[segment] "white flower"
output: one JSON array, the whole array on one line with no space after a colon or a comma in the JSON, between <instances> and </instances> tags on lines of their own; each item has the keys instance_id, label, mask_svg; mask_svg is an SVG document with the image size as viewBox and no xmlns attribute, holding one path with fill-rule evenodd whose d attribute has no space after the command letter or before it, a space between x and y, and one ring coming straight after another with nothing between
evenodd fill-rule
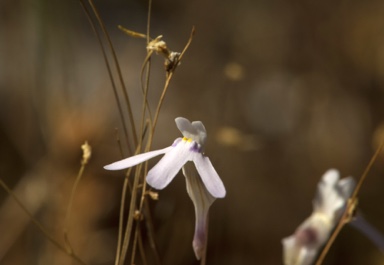
<instances>
[{"instance_id":1,"label":"white flower","mask_svg":"<svg viewBox=\"0 0 384 265\"><path fill-rule=\"evenodd\" d=\"M174 120L178 128L184 136L183 138L177 138L172 145L163 149L140 154L111 164L103 167L108 170L118 170L128 168L136 165L159 155L164 154L164 156L148 173L146 180L149 185L157 189L162 189L167 186L183 167L183 173L186 178L188 193L194 203L196 218L195 234L193 242L193 247L197 258L200 259L204 253L207 237L206 233L208 212L210 206L216 198L223 198L226 194L225 188L220 178L211 163L209 158L205 156L203 152L205 141L207 136L205 128L201 121L197 121L191 122L185 118L179 117ZM188 161L192 161L195 165L193 168L192 164Z\"/></svg>"},{"instance_id":2,"label":"white flower","mask_svg":"<svg viewBox=\"0 0 384 265\"><path fill-rule=\"evenodd\" d=\"M317 255L320 248L325 244L329 237L331 232L339 220L343 210L354 188L355 184L354 179L350 177L339 180L339 171L331 169L324 174L321 181L318 185L317 193L313 205L313 212L310 217L305 220L297 229L293 235L282 240L284 251L284 265L308 265L312 263Z\"/></svg>"}]
</instances>

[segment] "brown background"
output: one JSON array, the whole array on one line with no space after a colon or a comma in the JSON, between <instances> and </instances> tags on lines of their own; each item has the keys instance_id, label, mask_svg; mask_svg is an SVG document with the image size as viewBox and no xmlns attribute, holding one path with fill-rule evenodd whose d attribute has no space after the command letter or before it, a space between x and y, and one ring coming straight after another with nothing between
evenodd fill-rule
<instances>
[{"instance_id":1,"label":"brown background","mask_svg":"<svg viewBox=\"0 0 384 265\"><path fill-rule=\"evenodd\" d=\"M280 0L234 1L154 1L152 13L152 37L163 35L170 49L180 52L188 38L192 25L196 26L196 36L173 80L165 101L154 141L154 149L170 145L179 134L173 119L179 116L203 121L208 131L207 153L227 187L227 197L216 201L211 208L208 264L282 264L281 239L289 235L311 213L311 203L320 177L329 168L338 168L343 176L360 176L378 144L384 137L384 3L380 1L284 1ZM2 0L0 4L0 177L12 187L28 208L56 238L62 239L63 220L72 185L78 170L81 156L80 145L87 139L93 148L93 155L80 184L73 211L70 238L77 253L90 264L113 264L117 230L119 201L123 174L103 171L102 166L120 158L115 135L115 127L121 128L117 108L100 48L78 1ZM185 182L181 174L160 195L160 201L151 203L159 249L164 264L197 264L191 247L194 225L193 206L185 191ZM116 28L119 24L136 31L145 32L147 5L145 1L115 1L96 1L116 49L137 121L141 110L140 70L145 54L144 40L130 38ZM71 264L71 260L49 243L4 192L0 192L0 254L1 264ZM367 239L350 227L345 227L327 257L326 264L384 264L383 256ZM361 192L360 208L370 222L384 233L384 155L373 167ZM153 63L150 103L154 111L164 80L162 59L158 56Z\"/></svg>"}]
</instances>

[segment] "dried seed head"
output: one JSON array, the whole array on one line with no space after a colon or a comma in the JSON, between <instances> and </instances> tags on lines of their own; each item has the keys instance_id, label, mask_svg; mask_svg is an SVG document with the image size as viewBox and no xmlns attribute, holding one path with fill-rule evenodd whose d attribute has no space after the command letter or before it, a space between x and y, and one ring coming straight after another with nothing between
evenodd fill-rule
<instances>
[{"instance_id":1,"label":"dried seed head","mask_svg":"<svg viewBox=\"0 0 384 265\"><path fill-rule=\"evenodd\" d=\"M171 52L167 58L164 64L167 72L171 72L175 70L176 68L180 63L179 58L181 54L178 52Z\"/></svg>"},{"instance_id":2,"label":"dried seed head","mask_svg":"<svg viewBox=\"0 0 384 265\"><path fill-rule=\"evenodd\" d=\"M169 57L170 53L170 52L166 44L162 39L162 35L160 35L150 42L149 43L147 46L147 50L156 52L157 54L161 54L167 58Z\"/></svg>"},{"instance_id":3,"label":"dried seed head","mask_svg":"<svg viewBox=\"0 0 384 265\"><path fill-rule=\"evenodd\" d=\"M140 221L144 219L143 216L139 210L135 210L134 214L134 218L135 220L139 220Z\"/></svg>"},{"instance_id":4,"label":"dried seed head","mask_svg":"<svg viewBox=\"0 0 384 265\"><path fill-rule=\"evenodd\" d=\"M159 199L159 195L158 192L151 191L147 191L147 194L152 198L150 199L157 200Z\"/></svg>"},{"instance_id":5,"label":"dried seed head","mask_svg":"<svg viewBox=\"0 0 384 265\"><path fill-rule=\"evenodd\" d=\"M86 142L82 145L81 146L82 151L83 149L82 164L87 164L91 156L91 154L92 150L90 145L89 145L87 141L84 141Z\"/></svg>"}]
</instances>

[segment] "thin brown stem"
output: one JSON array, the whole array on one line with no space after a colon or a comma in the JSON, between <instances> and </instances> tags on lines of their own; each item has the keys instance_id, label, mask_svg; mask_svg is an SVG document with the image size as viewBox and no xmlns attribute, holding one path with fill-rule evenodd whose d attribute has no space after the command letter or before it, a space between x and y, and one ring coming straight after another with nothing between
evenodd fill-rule
<instances>
[{"instance_id":1,"label":"thin brown stem","mask_svg":"<svg viewBox=\"0 0 384 265\"><path fill-rule=\"evenodd\" d=\"M70 198L67 209L65 217L64 226L64 239L69 252L73 252L73 250L68 237L71 217L73 202L75 193L76 193L78 185L80 181L84 171L86 163L85 164L83 160L82 164L81 162L81 166L72 188Z\"/></svg>"},{"instance_id":2,"label":"thin brown stem","mask_svg":"<svg viewBox=\"0 0 384 265\"><path fill-rule=\"evenodd\" d=\"M123 238L123 227L125 207L125 202L127 195L127 188L130 188L131 196L137 193L130 186L129 177L133 168L129 168L126 174L125 179L123 185L123 189L121 197L120 213L119 218L118 246L116 252L115 265L123 263L125 258L126 253L122 254L122 247L125 252L128 250L130 237L131 237L131 227L133 224L133 214L132 216L129 214L127 223L126 228L126 232ZM139 144L136 149L135 154L139 153L140 148L141 150L142 141L145 136L145 132L147 131L147 126L141 126L142 135L140 138ZM132 197L131 198L131 207L132 205ZM123 259L123 261L119 260ZM136 175L135 178L136 180Z\"/></svg>"},{"instance_id":3,"label":"thin brown stem","mask_svg":"<svg viewBox=\"0 0 384 265\"><path fill-rule=\"evenodd\" d=\"M173 76L174 72L172 72L174 71L170 72L166 79L164 87L162 93L160 97L153 122L152 131L150 135L149 146L151 145L153 139L153 135L156 127L160 111L167 91L171 80ZM193 27L188 41L179 57L179 61L181 61L182 58L189 47L193 39L195 32L195 28Z\"/></svg>"},{"instance_id":4,"label":"thin brown stem","mask_svg":"<svg viewBox=\"0 0 384 265\"><path fill-rule=\"evenodd\" d=\"M5 183L1 178L0 180L0 185L8 194L8 195L12 197L19 206L26 214L31 220L32 222L44 236L49 241L60 250L72 258L80 264L86 265L86 263L79 258L73 251L69 251L66 247L62 245L54 238L53 238L40 222L34 218L32 214L29 211L13 192Z\"/></svg>"},{"instance_id":5,"label":"thin brown stem","mask_svg":"<svg viewBox=\"0 0 384 265\"><path fill-rule=\"evenodd\" d=\"M129 240L131 235L134 218L134 215L136 207L137 193L140 177L141 170L142 166L138 165L136 168L133 184L129 210L128 217L128 219L124 235L124 239L122 247L121 252L119 263L119 265L123 265L125 260L126 256L129 246Z\"/></svg>"},{"instance_id":6,"label":"thin brown stem","mask_svg":"<svg viewBox=\"0 0 384 265\"><path fill-rule=\"evenodd\" d=\"M80 3L88 19L92 29L96 36L98 40L103 56L105 64L107 68L108 74L112 87L116 103L118 108L119 114L123 127L123 129L126 140L129 153L132 153L132 149L129 142L128 132L122 108L117 91L116 85L113 77L112 72L104 46L100 35L97 29L96 28L95 22L92 20L91 15L84 2L84 0L80 0Z\"/></svg>"},{"instance_id":7,"label":"thin brown stem","mask_svg":"<svg viewBox=\"0 0 384 265\"><path fill-rule=\"evenodd\" d=\"M378 148L373 156L369 162L369 163L365 169L358 183L355 188L353 193L351 197L352 200L357 199L358 193L359 193L362 186L367 177L368 174L372 167L374 163L377 159L383 149L384 145L384 141L383 141Z\"/></svg>"},{"instance_id":8,"label":"thin brown stem","mask_svg":"<svg viewBox=\"0 0 384 265\"><path fill-rule=\"evenodd\" d=\"M138 238L139 250L140 254L143 264L143 265L147 265L148 264L147 261L144 249L142 238L141 234L139 232Z\"/></svg>"},{"instance_id":9,"label":"thin brown stem","mask_svg":"<svg viewBox=\"0 0 384 265\"><path fill-rule=\"evenodd\" d=\"M140 221L137 221L136 224L134 236L132 251L131 260L130 264L135 264L134 262L136 255L136 250L138 238L140 234L139 231L140 225Z\"/></svg>"},{"instance_id":10,"label":"thin brown stem","mask_svg":"<svg viewBox=\"0 0 384 265\"><path fill-rule=\"evenodd\" d=\"M167 76L166 81L160 98L152 125L147 144L145 151L149 151L153 140L153 137L160 111L163 102L168 88L174 72L173 71L168 75ZM193 27L190 37L179 58L180 61L182 57L190 45L193 38L195 31ZM141 214L143 205L145 198L146 182L144 181L143 180L142 194L139 211ZM160 260L156 247L154 248L154 251L157 263L161 261ZM154 240L154 238L151 238L150 240L154 246L155 246ZM146 166L144 173L146 173L147 172L147 168ZM151 233L150 236L152 235Z\"/></svg>"},{"instance_id":11,"label":"thin brown stem","mask_svg":"<svg viewBox=\"0 0 384 265\"><path fill-rule=\"evenodd\" d=\"M131 124L132 133L133 137L134 145L137 146L138 141L133 114L128 94L123 78L121 70L117 56L115 50L108 32L106 29L105 25L96 7L93 2L93 0L88 0L89 3L105 36L109 45L117 71L125 101L127 106L127 109L129 117Z\"/></svg>"},{"instance_id":12,"label":"thin brown stem","mask_svg":"<svg viewBox=\"0 0 384 265\"><path fill-rule=\"evenodd\" d=\"M145 106L148 111L148 116L151 122L152 122L152 115L148 101L148 97L149 83L150 78L151 58L153 51L149 51L146 57L142 66L141 73L141 82L143 97L144 95ZM147 72L146 70L145 82L145 86L144 83L143 78L145 70L146 68Z\"/></svg>"},{"instance_id":13,"label":"thin brown stem","mask_svg":"<svg viewBox=\"0 0 384 265\"><path fill-rule=\"evenodd\" d=\"M366 179L368 174L372 167L375 161L376 161L384 146L384 140L377 149L375 153L370 160L353 192L349 200L348 201L344 211L337 225L329 239L324 247L315 264L316 265L321 265L323 262L328 252L341 230L345 224L349 223L354 214L357 206L358 200L358 195L362 186Z\"/></svg>"},{"instance_id":14,"label":"thin brown stem","mask_svg":"<svg viewBox=\"0 0 384 265\"><path fill-rule=\"evenodd\" d=\"M154 253L155 259L155 264L159 265L161 262L160 256L159 254L155 240L155 234L152 219L151 213L149 205L149 202L146 196L144 202L145 218L146 230L147 230L149 242L150 246Z\"/></svg>"},{"instance_id":15,"label":"thin brown stem","mask_svg":"<svg viewBox=\"0 0 384 265\"><path fill-rule=\"evenodd\" d=\"M125 204L125 200L127 195L127 191L130 186L129 185L129 176L133 168L129 168L126 174L123 185L121 198L120 209L119 219L118 238L117 247L115 261L115 265L118 265L119 263L121 252L123 236L123 228L124 218Z\"/></svg>"}]
</instances>

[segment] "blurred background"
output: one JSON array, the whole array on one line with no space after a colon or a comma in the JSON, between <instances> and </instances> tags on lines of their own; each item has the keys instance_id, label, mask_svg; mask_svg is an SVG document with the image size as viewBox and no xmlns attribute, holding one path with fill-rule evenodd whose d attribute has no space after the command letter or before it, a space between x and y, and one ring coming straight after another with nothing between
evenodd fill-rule
<instances>
[{"instance_id":1,"label":"blurred background","mask_svg":"<svg viewBox=\"0 0 384 265\"><path fill-rule=\"evenodd\" d=\"M297 227L312 212L312 200L322 174L329 168L338 168L343 176L360 177L384 134L384 2L376 0L360 1L241 0L235 1L185 1L155 0L153 4L151 31L152 38L162 34L170 50L181 51L188 39L192 26L196 26L196 35L172 81L162 110L153 145L154 149L169 146L180 134L173 121L178 116L203 121L208 132L207 153L227 188L227 198L217 200L211 207L207 264L282 264L282 238L291 235ZM116 246L119 205L124 172L105 172L102 167L121 158L116 138L116 127L122 139L122 127L108 74L97 39L78 1L16 0L0 0L0 178L6 182L29 210L55 238L62 242L64 218L72 186L80 166L82 144L86 141L92 146L92 156L76 193L69 236L76 253L89 264L113 264ZM146 53L144 40L131 38L118 30L117 24L145 34L148 2L141 0L94 1L110 34L118 56L136 120L140 118L141 104L140 69ZM194 227L194 209L186 192L184 177L180 174L165 190L159 192L160 200L151 204L157 243L163 264L197 264L191 245ZM0 190L0 264L77 264L46 240L5 191ZM383 256L372 243L357 231L346 226L328 254L325 264L384 264ZM374 165L361 191L359 207L367 220L384 233L384 153ZM153 63L149 103L154 110L162 89L165 77L162 57L155 57ZM127 144L123 140L124 156L128 156Z\"/></svg>"}]
</instances>

